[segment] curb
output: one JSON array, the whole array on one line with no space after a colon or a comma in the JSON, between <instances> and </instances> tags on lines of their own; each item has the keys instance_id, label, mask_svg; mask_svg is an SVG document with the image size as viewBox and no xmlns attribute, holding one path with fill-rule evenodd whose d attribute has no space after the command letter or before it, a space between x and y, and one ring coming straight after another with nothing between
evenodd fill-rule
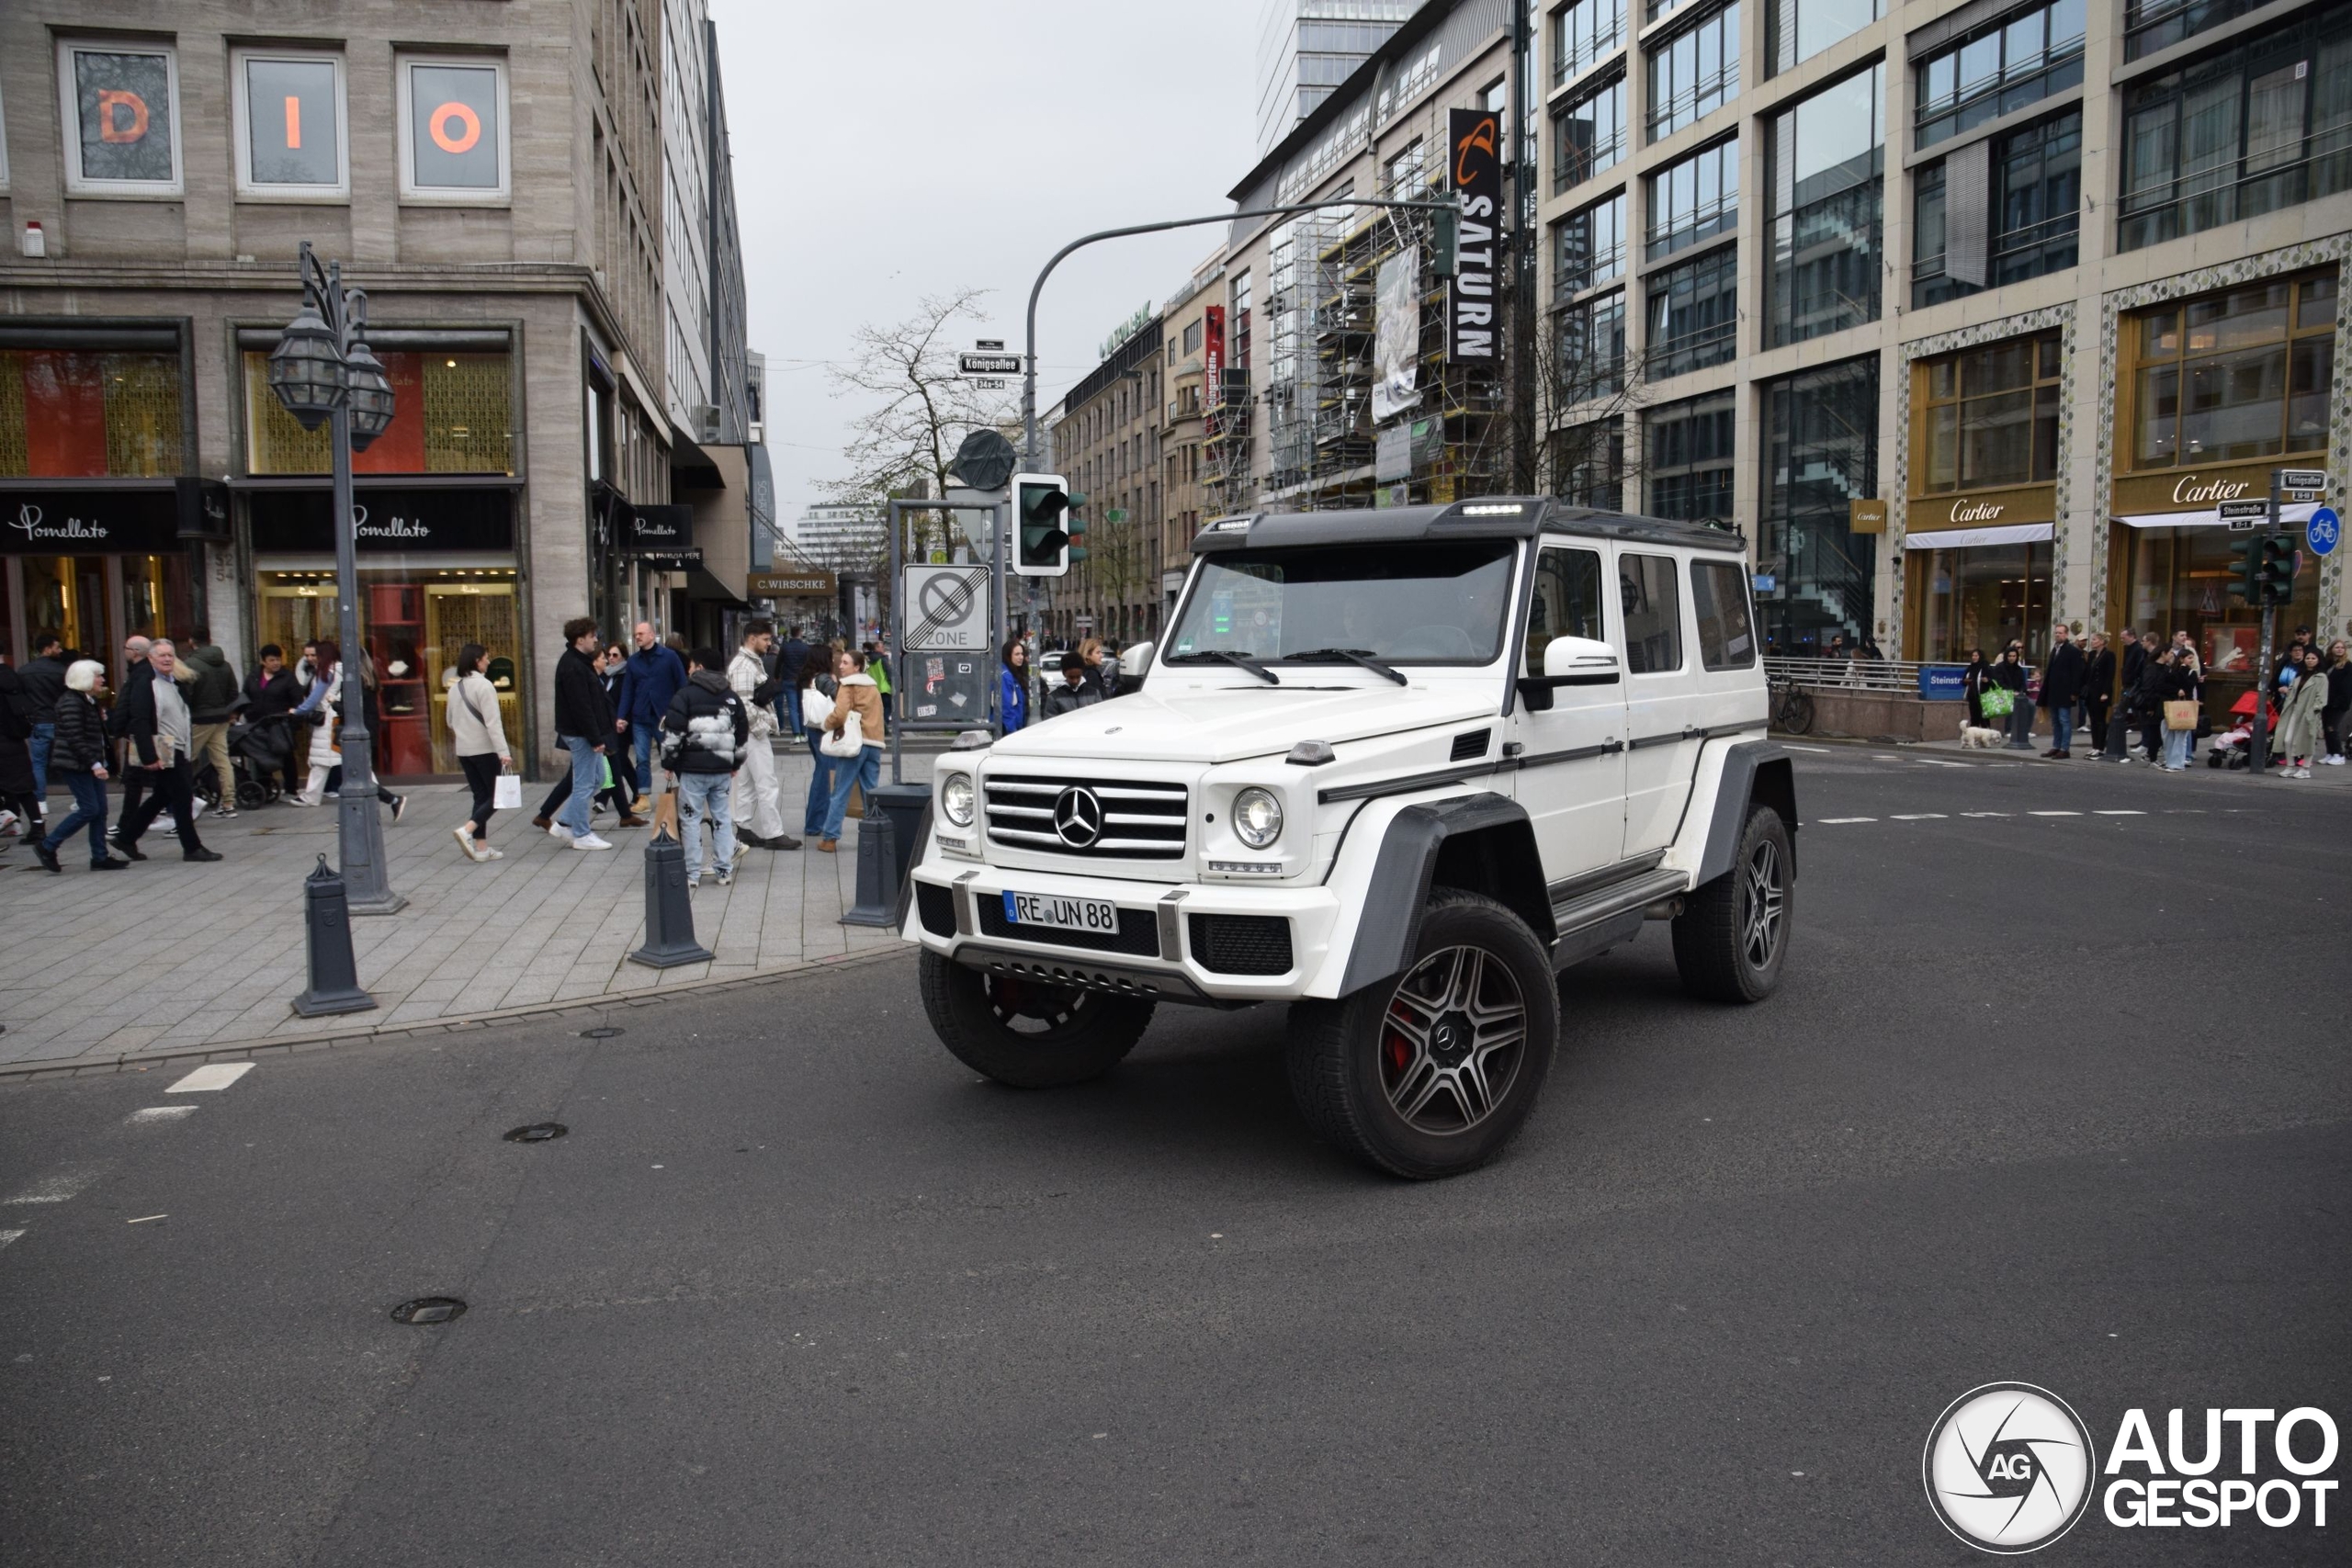
<instances>
[{"instance_id":1,"label":"curb","mask_svg":"<svg viewBox=\"0 0 2352 1568\"><path fill-rule=\"evenodd\" d=\"M868 965L908 954L908 944L896 943L866 952L816 960L759 975L698 982L654 991L641 991L456 1016L427 1022L235 1043L123 1053L110 1057L69 1059L55 1062L0 1065L0 1085L34 1080L116 1074L163 1064L250 1060L417 1037L471 1032L525 1020L600 1016L617 1009L645 1009L676 998L761 987L826 972Z\"/></svg>"}]
</instances>

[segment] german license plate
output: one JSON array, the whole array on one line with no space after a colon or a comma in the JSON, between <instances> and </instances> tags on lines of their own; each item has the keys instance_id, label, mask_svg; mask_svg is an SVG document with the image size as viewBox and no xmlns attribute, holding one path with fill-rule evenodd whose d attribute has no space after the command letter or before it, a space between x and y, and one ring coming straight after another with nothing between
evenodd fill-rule
<instances>
[{"instance_id":1,"label":"german license plate","mask_svg":"<svg viewBox=\"0 0 2352 1568\"><path fill-rule=\"evenodd\" d=\"M1002 896L1006 922L1112 934L1119 932L1118 907L1105 900L1007 891Z\"/></svg>"}]
</instances>

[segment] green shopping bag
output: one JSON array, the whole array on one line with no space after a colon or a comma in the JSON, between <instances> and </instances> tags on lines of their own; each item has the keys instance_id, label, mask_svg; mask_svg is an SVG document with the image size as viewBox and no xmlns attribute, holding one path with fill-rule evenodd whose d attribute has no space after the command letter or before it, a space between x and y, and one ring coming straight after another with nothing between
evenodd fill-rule
<instances>
[{"instance_id":1,"label":"green shopping bag","mask_svg":"<svg viewBox=\"0 0 2352 1568\"><path fill-rule=\"evenodd\" d=\"M602 776L600 788L604 790L611 790L615 788L615 781L611 760L609 754L600 755Z\"/></svg>"},{"instance_id":2,"label":"green shopping bag","mask_svg":"<svg viewBox=\"0 0 2352 1568\"><path fill-rule=\"evenodd\" d=\"M2014 711L2016 694L2007 687L1989 687L1980 694L1980 705L1983 714L1987 717L2009 717Z\"/></svg>"}]
</instances>

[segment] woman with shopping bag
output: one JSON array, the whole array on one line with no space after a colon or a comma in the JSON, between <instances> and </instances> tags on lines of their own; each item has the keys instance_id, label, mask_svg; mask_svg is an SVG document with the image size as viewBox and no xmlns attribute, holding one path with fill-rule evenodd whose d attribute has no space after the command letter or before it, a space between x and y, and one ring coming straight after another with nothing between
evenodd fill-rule
<instances>
[{"instance_id":1,"label":"woman with shopping bag","mask_svg":"<svg viewBox=\"0 0 2352 1568\"><path fill-rule=\"evenodd\" d=\"M490 657L484 645L468 642L459 651L456 680L449 689L446 710L453 748L472 793L469 820L451 830L469 858L479 863L503 858L503 852L487 845L486 830L494 810L520 808L520 779L513 771L511 748L504 729L496 689L483 672Z\"/></svg>"}]
</instances>

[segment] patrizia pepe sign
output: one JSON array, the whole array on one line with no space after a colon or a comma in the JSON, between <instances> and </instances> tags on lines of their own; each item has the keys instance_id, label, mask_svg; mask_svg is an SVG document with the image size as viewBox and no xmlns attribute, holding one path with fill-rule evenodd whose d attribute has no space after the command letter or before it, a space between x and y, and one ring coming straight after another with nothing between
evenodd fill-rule
<instances>
[{"instance_id":1,"label":"patrizia pepe sign","mask_svg":"<svg viewBox=\"0 0 2352 1568\"><path fill-rule=\"evenodd\" d=\"M175 500L171 491L13 491L0 486L0 554L34 555L176 551L182 547L177 537Z\"/></svg>"}]
</instances>

